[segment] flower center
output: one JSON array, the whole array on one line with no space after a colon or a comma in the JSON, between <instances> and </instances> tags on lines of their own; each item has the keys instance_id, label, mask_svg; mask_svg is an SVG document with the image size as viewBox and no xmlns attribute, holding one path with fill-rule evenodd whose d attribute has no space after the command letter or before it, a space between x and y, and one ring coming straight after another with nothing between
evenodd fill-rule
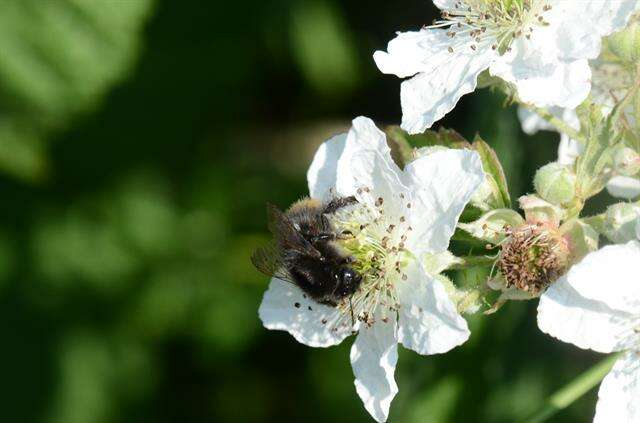
<instances>
[{"instance_id":1,"label":"flower center","mask_svg":"<svg viewBox=\"0 0 640 423\"><path fill-rule=\"evenodd\" d=\"M474 51L480 46L491 45L491 49L498 50L502 53L511 50L509 46L514 39L523 36L529 40L536 26L549 25L544 17L544 13L551 10L551 6L542 0L460 0L455 3L453 8L442 11L442 18L427 28L448 28L447 35L453 39L467 37L471 40L470 47ZM450 53L454 51L453 45L449 47Z\"/></svg>"},{"instance_id":2,"label":"flower center","mask_svg":"<svg viewBox=\"0 0 640 423\"><path fill-rule=\"evenodd\" d=\"M527 224L510 231L509 236L503 245L498 262L498 266L506 281L506 288L513 287L534 294L540 293L565 272L567 268L569 251L566 243L561 236L535 224Z\"/></svg>"},{"instance_id":3,"label":"flower center","mask_svg":"<svg viewBox=\"0 0 640 423\"><path fill-rule=\"evenodd\" d=\"M356 319L365 324L373 325L376 315L384 321L392 314L398 313L399 305L396 289L397 281L406 280L407 276L403 271L411 257L410 253L405 249L405 242L411 229L405 216L392 216L385 214L384 207L385 199L377 196L373 207L365 204L357 204L339 211L331 217L332 222L337 230L349 234L348 238L340 243L347 253L353 257L354 261L350 266L362 276L362 281L358 289L350 298L346 298L337 306L345 317Z\"/></svg>"}]
</instances>

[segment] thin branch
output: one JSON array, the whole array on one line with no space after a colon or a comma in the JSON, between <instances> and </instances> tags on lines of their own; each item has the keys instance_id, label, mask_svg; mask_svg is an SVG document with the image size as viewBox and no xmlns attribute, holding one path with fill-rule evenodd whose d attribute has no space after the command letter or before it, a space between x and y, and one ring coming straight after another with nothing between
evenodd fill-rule
<instances>
[{"instance_id":1,"label":"thin branch","mask_svg":"<svg viewBox=\"0 0 640 423\"><path fill-rule=\"evenodd\" d=\"M555 116L547 110L545 109L534 107L529 108L537 113L541 117L554 126L559 131L565 134L571 138L580 142L584 144L586 140L583 134L579 131L570 126L567 122Z\"/></svg>"}]
</instances>

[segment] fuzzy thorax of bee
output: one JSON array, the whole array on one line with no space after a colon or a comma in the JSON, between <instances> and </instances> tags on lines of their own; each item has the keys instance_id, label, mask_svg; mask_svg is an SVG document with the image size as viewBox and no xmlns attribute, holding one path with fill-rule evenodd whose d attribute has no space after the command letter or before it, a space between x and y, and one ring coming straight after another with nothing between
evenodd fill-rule
<instances>
[{"instance_id":1,"label":"fuzzy thorax of bee","mask_svg":"<svg viewBox=\"0 0 640 423\"><path fill-rule=\"evenodd\" d=\"M427 28L448 28L447 34L450 38L455 39L466 37L471 43L470 47L472 50L489 45L495 50L500 49L501 52L507 51L512 40L522 36L529 39L537 26L548 25L543 14L552 8L546 1L540 0L458 0L453 7L442 11L442 17ZM456 46L453 42L448 51L453 52Z\"/></svg>"},{"instance_id":2,"label":"fuzzy thorax of bee","mask_svg":"<svg viewBox=\"0 0 640 423\"><path fill-rule=\"evenodd\" d=\"M351 267L362 276L362 281L357 291L350 298L346 298L337 306L345 318L354 318L369 326L375 323L375 316L385 322L389 316L397 314L400 306L396 290L397 284L408 279L404 271L412 256L405 248L405 242L412 229L405 216L392 216L384 211L384 197L376 197L372 205L359 203L342 209L330 217L332 223L338 232L343 234L343 239L338 243L353 260ZM411 208L411 204L407 202L405 207ZM366 193L369 189L361 188Z\"/></svg>"},{"instance_id":3,"label":"fuzzy thorax of bee","mask_svg":"<svg viewBox=\"0 0 640 423\"><path fill-rule=\"evenodd\" d=\"M510 228L506 229L508 236L503 243L497 264L499 269L505 280L507 288L515 287L520 290L536 295L545 290L551 283L564 274L568 267L569 253L567 242L556 229L552 229L540 224L531 224L527 223L514 229Z\"/></svg>"}]
</instances>

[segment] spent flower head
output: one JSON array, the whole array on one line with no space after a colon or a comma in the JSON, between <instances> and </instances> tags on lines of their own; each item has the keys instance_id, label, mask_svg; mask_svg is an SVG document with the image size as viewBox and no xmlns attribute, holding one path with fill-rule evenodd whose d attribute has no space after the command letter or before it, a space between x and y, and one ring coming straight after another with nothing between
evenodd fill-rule
<instances>
[{"instance_id":1,"label":"spent flower head","mask_svg":"<svg viewBox=\"0 0 640 423\"><path fill-rule=\"evenodd\" d=\"M489 243L488 248L500 248L492 267L496 273L487 282L488 287L502 293L489 312L496 312L507 300L527 300L538 297L561 276L566 272L570 265L597 248L598 234L593 228L582 220L573 218L565 221L566 213L563 209L548 202L534 195L527 195L519 199L525 217L510 209L499 209L488 212L472 223L460 223L459 227L479 239Z\"/></svg>"},{"instance_id":2,"label":"spent flower head","mask_svg":"<svg viewBox=\"0 0 640 423\"><path fill-rule=\"evenodd\" d=\"M507 239L502 245L498 261L498 267L503 278L507 289L514 288L536 296L542 292L554 281L565 272L568 263L569 253L568 242L557 229L546 227L541 223L528 223L516 228L507 229Z\"/></svg>"},{"instance_id":3,"label":"spent flower head","mask_svg":"<svg viewBox=\"0 0 640 423\"><path fill-rule=\"evenodd\" d=\"M351 236L340 245L354 258L353 266L363 278L354 295L333 307L312 301L296 285L273 278L258 312L266 328L287 331L300 342L313 347L326 347L338 344L348 336L357 333L350 355L357 391L369 413L378 421L386 421L391 402L398 390L394 377L397 355L397 342L423 355L443 353L465 342L469 336L468 327L437 276L428 272L422 264L427 255L445 253L459 217L472 195L484 178L480 157L473 151L444 149L416 159L401 169L393 162L385 136L369 119L361 117L354 120L350 133L336 136L320 146L308 171L310 197L320 200L354 195L358 202L335 213L329 218L336 229Z\"/></svg>"}]
</instances>

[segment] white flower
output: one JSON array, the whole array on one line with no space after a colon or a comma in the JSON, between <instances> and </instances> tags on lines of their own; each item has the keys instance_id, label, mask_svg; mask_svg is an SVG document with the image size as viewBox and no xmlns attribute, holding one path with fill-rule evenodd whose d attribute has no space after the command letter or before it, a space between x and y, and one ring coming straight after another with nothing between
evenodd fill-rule
<instances>
[{"instance_id":1,"label":"white flower","mask_svg":"<svg viewBox=\"0 0 640 423\"><path fill-rule=\"evenodd\" d=\"M554 106L576 108L587 96L591 88L591 72L587 60L598 58L601 46L601 38L623 27L636 6L636 0L434 0L435 5L442 10L442 19L420 31L401 33L388 44L387 52L378 51L373 55L377 65L383 73L394 74L401 78L414 77L402 83L401 100L403 113L402 128L411 133L422 132L453 109L460 97L476 88L478 75L486 69L492 74L514 85L521 101L540 107Z\"/></svg>"},{"instance_id":2,"label":"white flower","mask_svg":"<svg viewBox=\"0 0 640 423\"><path fill-rule=\"evenodd\" d=\"M401 170L393 161L384 135L369 118L360 117L354 120L350 133L336 136L320 146L308 171L309 190L311 198L326 199L336 196L355 196L359 204L338 212L334 218L334 224L351 228L354 234L352 247L355 258L367 258L358 267L363 279L358 291L347 301L335 307L319 304L310 299L295 285L273 278L258 312L266 328L287 331L300 342L313 347L326 347L338 344L355 331L359 331L350 354L357 391L369 413L378 421L386 421L391 402L398 390L394 377L397 355L397 342L423 355L443 353L465 342L470 334L466 322L459 314L440 281L424 270L420 260L427 255L445 252L463 208L484 178L480 158L475 152L464 150L442 150L417 159ZM357 319L353 325L351 307Z\"/></svg>"},{"instance_id":3,"label":"white flower","mask_svg":"<svg viewBox=\"0 0 640 423\"><path fill-rule=\"evenodd\" d=\"M638 263L640 259L640 242L635 240L621 245L610 245L588 255L579 263L572 267L568 273L549 288L541 297L538 309L538 324L541 330L565 342L571 343L583 349L590 349L604 353L623 351L623 354L602 382L594 421L598 423L640 423L640 280L638 276ZM636 234L640 239L640 220Z\"/></svg>"}]
</instances>

